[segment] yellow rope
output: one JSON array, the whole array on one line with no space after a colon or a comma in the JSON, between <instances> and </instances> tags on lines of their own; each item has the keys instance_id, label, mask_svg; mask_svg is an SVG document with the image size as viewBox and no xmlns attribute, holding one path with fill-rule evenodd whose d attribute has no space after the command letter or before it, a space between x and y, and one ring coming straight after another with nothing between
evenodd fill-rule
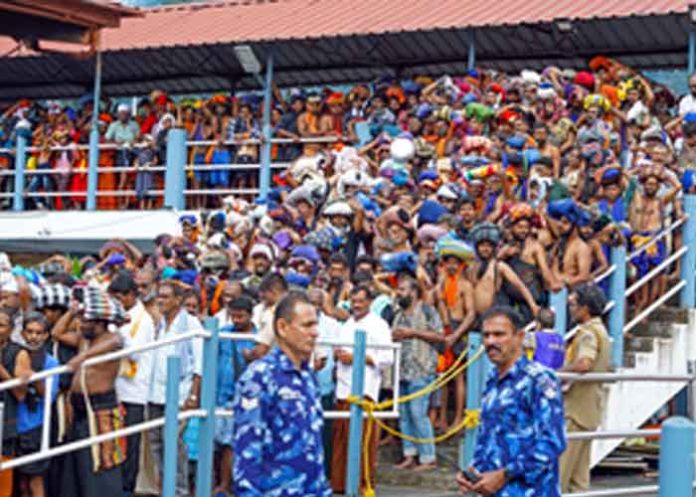
<instances>
[{"instance_id":1,"label":"yellow rope","mask_svg":"<svg viewBox=\"0 0 696 497\"><path fill-rule=\"evenodd\" d=\"M350 395L347 400L350 404L357 404L367 413L368 417L363 448L363 461L365 484L364 497L375 497L375 492L371 485L369 457L370 440L374 423L390 434L398 438L416 443L439 443L451 437L463 429L471 429L477 427L480 421L480 410L467 410L463 420L459 424L443 434L432 438L424 439L413 437L402 433L375 417L374 412L391 408L395 403L402 404L429 394L445 385L481 357L485 348L481 347L464 363L460 366L466 355L466 351L462 352L449 369L432 383L417 392L395 399L390 399L381 403L377 403Z\"/></svg>"}]
</instances>

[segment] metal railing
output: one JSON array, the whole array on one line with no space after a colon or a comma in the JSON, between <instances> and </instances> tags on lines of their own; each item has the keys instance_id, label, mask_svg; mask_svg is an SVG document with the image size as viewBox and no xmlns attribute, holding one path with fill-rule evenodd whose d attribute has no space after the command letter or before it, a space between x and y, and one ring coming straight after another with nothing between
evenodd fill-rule
<instances>
[{"instance_id":1,"label":"metal railing","mask_svg":"<svg viewBox=\"0 0 696 497\"><path fill-rule=\"evenodd\" d=\"M133 155L129 160L134 160L136 151L146 145L140 144L95 143L93 150L88 144L73 144L66 146L53 145L47 149L51 152L69 151L76 152L89 152L89 165L87 169L74 168L69 171L50 169L26 169L28 155L43 151L43 147L28 146L26 137L18 137L16 149L1 148L0 153L14 157L14 168L10 170L0 170L0 180L14 179L10 191L0 192L0 199L12 199L13 211L25 210L24 199L84 197L88 211L96 209L96 199L100 197L136 197L136 192L131 189L115 191L99 191L98 177L105 174L136 174L140 172L152 173L164 178L164 190L149 189L145 194L150 198L164 196L164 206L184 210L187 196L213 196L234 194L247 196L264 195L269 188L270 171L287 169L291 163L280 161L272 162L269 156L266 160L264 154L260 154L260 161L253 163L201 164L187 164L187 150L194 147L209 147L221 143L213 140L197 141L186 141L185 134L183 138L168 140L165 164L140 168L130 165L99 167L99 153L104 151L129 152ZM231 184L219 189L209 188L186 188L188 179L184 173L206 173L214 171L228 171L232 173L242 171L258 171L260 179L260 186L251 188L233 188ZM47 176L54 178L84 173L87 177L87 185L85 191L28 191L30 185L26 179ZM323 146L346 142L349 138L341 136L319 136L293 139L285 138L271 138L268 143L279 146L304 146L314 144ZM227 140L221 142L228 147L251 145L265 145L265 140L255 139ZM46 185L42 184L35 187L42 190ZM182 134L183 130L173 129Z\"/></svg>"}]
</instances>

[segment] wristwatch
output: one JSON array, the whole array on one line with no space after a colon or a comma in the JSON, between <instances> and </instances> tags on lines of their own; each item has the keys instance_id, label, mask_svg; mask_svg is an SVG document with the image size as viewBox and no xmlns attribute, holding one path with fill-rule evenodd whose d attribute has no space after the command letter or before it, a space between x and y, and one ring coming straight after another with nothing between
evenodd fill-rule
<instances>
[{"instance_id":1,"label":"wristwatch","mask_svg":"<svg viewBox=\"0 0 696 497\"><path fill-rule=\"evenodd\" d=\"M513 475L511 474L510 469L506 467L507 468L503 468L503 471L504 477L507 483L513 479Z\"/></svg>"}]
</instances>

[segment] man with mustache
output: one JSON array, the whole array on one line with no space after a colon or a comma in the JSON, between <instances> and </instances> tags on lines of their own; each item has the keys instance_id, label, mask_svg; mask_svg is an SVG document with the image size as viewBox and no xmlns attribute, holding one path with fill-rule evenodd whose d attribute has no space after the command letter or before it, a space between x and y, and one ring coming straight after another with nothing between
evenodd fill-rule
<instances>
[{"instance_id":1,"label":"man with mustache","mask_svg":"<svg viewBox=\"0 0 696 497\"><path fill-rule=\"evenodd\" d=\"M555 278L568 287L572 287L591 280L592 251L590 247L579 235L579 227L589 225L591 221L590 214L580 208L573 199L567 198L550 202L547 208L549 227L558 239L552 250L553 272Z\"/></svg>"},{"instance_id":2,"label":"man with mustache","mask_svg":"<svg viewBox=\"0 0 696 497\"><path fill-rule=\"evenodd\" d=\"M472 232L472 242L475 248L477 259L470 267L470 278L474 287L474 301L476 313L483 314L496 303L506 303L508 296L505 292L501 291L506 285L517 292L521 297L534 317L540 308L524 283L508 264L497 259L496 252L501 236L500 229L492 223L485 222L477 225Z\"/></svg>"},{"instance_id":3,"label":"man with mustache","mask_svg":"<svg viewBox=\"0 0 696 497\"><path fill-rule=\"evenodd\" d=\"M438 359L436 345L444 342L442 322L436 310L422 300L418 281L409 275L404 274L399 277L396 299L398 308L392 324L392 340L401 343L402 349L400 379L400 391L402 395L408 395L419 391L431 384L435 379L435 373ZM415 438L430 439L434 436L433 426L428 416L429 396L424 396L399 405L400 414L399 425L402 433ZM401 469L412 469L416 471L436 469L435 443L414 443L408 440L403 440L403 460L396 468Z\"/></svg>"},{"instance_id":4,"label":"man with mustache","mask_svg":"<svg viewBox=\"0 0 696 497\"><path fill-rule=\"evenodd\" d=\"M266 356L250 365L242 375L236 387L233 408L234 493L239 497L266 495L301 495L307 497L329 497L331 493L325 473L322 439L323 417L318 383L310 361L318 335L317 311L303 292L291 291L276 306L273 321L277 344Z\"/></svg>"},{"instance_id":5,"label":"man with mustache","mask_svg":"<svg viewBox=\"0 0 696 497\"><path fill-rule=\"evenodd\" d=\"M474 492L482 496L512 497L526 495L537 497L560 497L558 458L566 447L563 422L563 403L559 380L552 371L527 358L523 351L524 331L518 315L511 307L497 306L488 310L481 318L483 341L488 357L495 367L488 376L482 399L480 431L477 436L473 460L468 468L457 474L456 480L462 492Z\"/></svg>"},{"instance_id":6,"label":"man with mustache","mask_svg":"<svg viewBox=\"0 0 696 497\"><path fill-rule=\"evenodd\" d=\"M664 227L664 220L665 208L673 202L681 186L676 176L667 173L663 167L657 164L644 165L639 173L639 179L643 188L637 190L630 205L628 217L632 232L630 240L634 249L640 248L654 238ZM645 275L664 260L667 254L666 241L662 239L652 244L631 260L637 269L639 278ZM643 308L663 294L666 286L666 277L663 273L655 277L654 284L644 285L637 291L636 305L639 310ZM660 188L663 182L667 182L668 186L664 194L660 194Z\"/></svg>"},{"instance_id":7,"label":"man with mustache","mask_svg":"<svg viewBox=\"0 0 696 497\"><path fill-rule=\"evenodd\" d=\"M508 264L524 283L534 297L535 301L541 305L547 305L546 288L556 292L562 287L551 271L548 262L548 256L542 245L532 234L532 224L536 216L534 209L528 203L517 203L511 207L506 217L511 238L499 251L498 256ZM515 301L521 301L520 296L514 294L514 290L508 288L508 293L515 297ZM527 321L531 321L532 317L525 308L523 318Z\"/></svg>"},{"instance_id":8,"label":"man with mustache","mask_svg":"<svg viewBox=\"0 0 696 497\"><path fill-rule=\"evenodd\" d=\"M579 325L579 329L569 345L566 356L566 363L562 370L566 372L581 373L595 373L608 372L610 368L611 343L606 329L601 319L606 303L606 298L600 289L593 283L579 285L570 295L568 301L569 310L575 323ZM597 429L601 420L601 392L602 384L597 382L578 382L570 384L564 398L566 427L567 432L592 431ZM563 492L581 492L589 490L590 478L590 440L577 440L569 442L568 447L560 462L561 486Z\"/></svg>"}]
</instances>

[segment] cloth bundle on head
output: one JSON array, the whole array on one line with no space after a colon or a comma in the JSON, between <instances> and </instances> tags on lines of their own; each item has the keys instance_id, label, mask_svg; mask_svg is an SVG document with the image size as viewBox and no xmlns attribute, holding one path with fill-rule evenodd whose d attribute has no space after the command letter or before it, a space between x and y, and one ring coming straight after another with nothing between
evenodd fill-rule
<instances>
[{"instance_id":1,"label":"cloth bundle on head","mask_svg":"<svg viewBox=\"0 0 696 497\"><path fill-rule=\"evenodd\" d=\"M305 244L314 246L319 250L333 251L339 249L345 242L344 238L336 233L333 228L327 226L318 230L308 233L303 240Z\"/></svg>"},{"instance_id":2,"label":"cloth bundle on head","mask_svg":"<svg viewBox=\"0 0 696 497\"><path fill-rule=\"evenodd\" d=\"M651 177L655 177L659 181L663 181L665 177L665 170L663 166L654 163L650 163L640 168L639 173L639 180L642 182L646 180Z\"/></svg>"},{"instance_id":3,"label":"cloth bundle on head","mask_svg":"<svg viewBox=\"0 0 696 497\"><path fill-rule=\"evenodd\" d=\"M466 262L473 260L475 257L475 253L471 245L461 240L453 238L445 237L438 240L435 246L435 253L440 261L448 257L454 257Z\"/></svg>"},{"instance_id":4,"label":"cloth bundle on head","mask_svg":"<svg viewBox=\"0 0 696 497\"><path fill-rule=\"evenodd\" d=\"M68 309L71 297L71 289L65 285L57 284L50 284L39 287L37 293L32 295L36 309L59 307Z\"/></svg>"},{"instance_id":5,"label":"cloth bundle on head","mask_svg":"<svg viewBox=\"0 0 696 497\"><path fill-rule=\"evenodd\" d=\"M613 164L615 165L607 165L599 169L595 172L594 179L596 183L603 186L607 186L619 182L622 176L622 169L620 166Z\"/></svg>"},{"instance_id":6,"label":"cloth bundle on head","mask_svg":"<svg viewBox=\"0 0 696 497\"><path fill-rule=\"evenodd\" d=\"M211 250L202 255L200 263L201 268L207 270L215 272L223 272L230 269L230 263L228 255L223 250Z\"/></svg>"},{"instance_id":7,"label":"cloth bundle on head","mask_svg":"<svg viewBox=\"0 0 696 497\"><path fill-rule=\"evenodd\" d=\"M380 258L379 262L385 272L392 273L398 273L404 271L410 272L411 274L415 275L418 267L418 257L414 252L405 251L401 252L384 253Z\"/></svg>"},{"instance_id":8,"label":"cloth bundle on head","mask_svg":"<svg viewBox=\"0 0 696 497\"><path fill-rule=\"evenodd\" d=\"M89 286L81 287L83 292L83 319L90 321L105 321L117 324L128 322L128 315L121 303L109 296L107 292L96 286L90 285ZM73 289L73 296L75 293L75 289Z\"/></svg>"},{"instance_id":9,"label":"cloth bundle on head","mask_svg":"<svg viewBox=\"0 0 696 497\"><path fill-rule=\"evenodd\" d=\"M488 241L496 245L500 242L501 236L500 228L496 225L490 222L485 222L478 224L471 230L470 235L471 239L475 245L484 241Z\"/></svg>"},{"instance_id":10,"label":"cloth bundle on head","mask_svg":"<svg viewBox=\"0 0 696 497\"><path fill-rule=\"evenodd\" d=\"M261 256L265 257L268 261L273 262L275 259L275 255L273 250L271 246L266 243L256 242L251 248L249 254L250 258Z\"/></svg>"},{"instance_id":11,"label":"cloth bundle on head","mask_svg":"<svg viewBox=\"0 0 696 497\"><path fill-rule=\"evenodd\" d=\"M586 96L583 100L583 106L585 111L594 106L598 107L605 112L611 110L611 102L606 98L602 95L598 94L591 94Z\"/></svg>"},{"instance_id":12,"label":"cloth bundle on head","mask_svg":"<svg viewBox=\"0 0 696 497\"><path fill-rule=\"evenodd\" d=\"M353 214L353 209L347 202L343 201L336 201L329 204L325 207L323 211L323 215L329 217L334 216L338 216L351 217Z\"/></svg>"},{"instance_id":13,"label":"cloth bundle on head","mask_svg":"<svg viewBox=\"0 0 696 497\"><path fill-rule=\"evenodd\" d=\"M534 210L532 206L527 203L523 202L518 202L510 207L507 213L506 217L506 221L512 224L516 223L521 220L525 219L532 222L536 216L536 212Z\"/></svg>"},{"instance_id":14,"label":"cloth bundle on head","mask_svg":"<svg viewBox=\"0 0 696 497\"><path fill-rule=\"evenodd\" d=\"M552 219L558 220L566 218L573 224L580 227L587 226L591 223L592 220L589 212L579 207L575 201L571 198L566 198L549 202L547 210L548 214Z\"/></svg>"},{"instance_id":15,"label":"cloth bundle on head","mask_svg":"<svg viewBox=\"0 0 696 497\"><path fill-rule=\"evenodd\" d=\"M449 212L438 202L431 200L424 200L418 212L418 227L428 224L437 224L439 221L441 216Z\"/></svg>"},{"instance_id":16,"label":"cloth bundle on head","mask_svg":"<svg viewBox=\"0 0 696 497\"><path fill-rule=\"evenodd\" d=\"M292 250L291 255L291 259L303 259L310 262L315 268L320 259L319 254L315 246L309 245L299 245Z\"/></svg>"},{"instance_id":17,"label":"cloth bundle on head","mask_svg":"<svg viewBox=\"0 0 696 497\"><path fill-rule=\"evenodd\" d=\"M432 224L423 224L417 231L416 235L417 239L420 244L426 244L432 242L436 242L448 233L448 230L439 226Z\"/></svg>"},{"instance_id":18,"label":"cloth bundle on head","mask_svg":"<svg viewBox=\"0 0 696 497\"><path fill-rule=\"evenodd\" d=\"M589 72L585 71L581 71L576 73L574 80L574 83L587 89L590 91L594 90L595 81L594 76Z\"/></svg>"}]
</instances>

